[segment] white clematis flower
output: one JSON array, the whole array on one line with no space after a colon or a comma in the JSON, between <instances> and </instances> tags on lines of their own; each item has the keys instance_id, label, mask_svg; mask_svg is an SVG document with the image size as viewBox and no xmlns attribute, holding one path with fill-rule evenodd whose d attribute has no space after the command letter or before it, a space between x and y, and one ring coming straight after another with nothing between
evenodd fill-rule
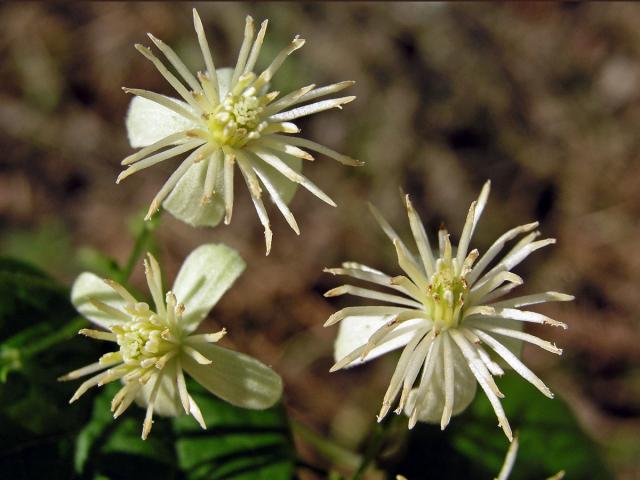
<instances>
[{"instance_id":1,"label":"white clematis flower","mask_svg":"<svg viewBox=\"0 0 640 480\"><path fill-rule=\"evenodd\" d=\"M161 273L157 262L150 253L145 261L146 278L155 306L155 311L146 303L137 301L124 287L114 281L101 279L90 272L81 274L72 286L72 301L80 313L104 330L83 329L79 333L92 338L117 343L119 350L104 355L95 363L69 373L59 380L72 380L99 372L81 385L71 399L71 404L92 387L120 380L124 385L112 400L111 409L116 419L136 400L147 408L141 437L145 440L152 426L154 413L175 417L183 411L193 416L202 427L206 427L199 408L187 391L184 371L213 394L236 406L253 409L265 409L276 403L282 394L282 379L271 369L252 357L214 345L226 333L225 329L216 333L198 334L194 332L220 298L245 268L245 263L235 251L224 245L207 244L199 247L188 256L178 273L173 290L163 295Z\"/></svg>"},{"instance_id":2,"label":"white clematis flower","mask_svg":"<svg viewBox=\"0 0 640 480\"><path fill-rule=\"evenodd\" d=\"M268 91L268 84L288 56L304 44L306 40L296 37L259 75L253 72L267 28L266 19L255 36L252 17L246 17L244 38L235 67L216 70L200 17L194 8L194 24L206 68L194 76L171 48L149 33L150 38L179 75L174 75L147 47L136 45L137 49L148 59L179 94L179 100L148 91L128 88L124 90L135 95L128 112L126 123L131 146L142 149L122 161L128 168L119 175L117 183L134 173L163 161L190 152L162 187L152 202L146 218L150 218L162 205L176 217L194 226L215 226L224 218L226 225L231 221L234 195L233 182L236 163L246 183L259 218L264 228L267 255L270 249L272 234L262 195L265 190L295 232L300 233L293 215L287 206L299 184L330 205L336 205L323 191L301 174L302 160L314 160L306 149L320 153L347 165L358 165L362 163L309 140L289 135L300 131L293 121L299 118L333 108L341 108L356 97L348 96L312 102L316 99L341 91L355 82L347 81L321 87L309 85L276 99L280 92Z\"/></svg>"},{"instance_id":3,"label":"white clematis flower","mask_svg":"<svg viewBox=\"0 0 640 480\"><path fill-rule=\"evenodd\" d=\"M353 366L399 348L403 350L385 396L378 420L383 419L400 395L396 414L404 411L409 417L409 429L418 421L439 422L443 430L451 417L463 411L472 402L478 383L487 396L507 437L512 440L511 430L499 399L503 397L492 377L503 374L503 370L484 347L489 349L548 397L554 396L547 387L516 355L523 341L557 354L563 353L555 345L522 331L522 323L526 322L566 327L566 325L536 312L526 311L522 307L552 301L570 301L572 296L555 292L547 292L505 299L500 299L524 281L511 270L537 249L555 243L554 239L537 240L536 222L514 228L503 234L481 257L476 249L469 251L470 241L488 198L490 185L487 181L476 201L471 204L458 247L454 251L447 231L442 227L438 233L439 250L434 255L422 223L406 195L406 205L411 228L420 255L415 257L376 210L371 208L383 230L394 244L403 275L392 277L372 268L354 263L346 263L340 268L326 269L329 273L348 276L391 289L392 293L344 284L326 293L327 297L350 294L382 302L384 306L347 307L332 315L324 326L342 322L335 346L336 363L331 371ZM501 260L493 262L507 242L522 234L526 234Z\"/></svg>"}]
</instances>

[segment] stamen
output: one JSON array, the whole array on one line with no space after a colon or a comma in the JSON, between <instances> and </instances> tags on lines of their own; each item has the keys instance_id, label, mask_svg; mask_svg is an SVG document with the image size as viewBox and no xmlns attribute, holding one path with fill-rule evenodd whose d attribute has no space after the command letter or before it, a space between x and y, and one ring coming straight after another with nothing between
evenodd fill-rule
<instances>
[{"instance_id":1,"label":"stamen","mask_svg":"<svg viewBox=\"0 0 640 480\"><path fill-rule=\"evenodd\" d=\"M183 352L189 356L198 363L202 365L208 365L212 363L212 361L206 357L194 348L184 344L183 348Z\"/></svg>"},{"instance_id":2,"label":"stamen","mask_svg":"<svg viewBox=\"0 0 640 480\"><path fill-rule=\"evenodd\" d=\"M107 341L116 342L116 335L110 332L101 331L90 329L82 329L77 333L94 339Z\"/></svg>"}]
</instances>

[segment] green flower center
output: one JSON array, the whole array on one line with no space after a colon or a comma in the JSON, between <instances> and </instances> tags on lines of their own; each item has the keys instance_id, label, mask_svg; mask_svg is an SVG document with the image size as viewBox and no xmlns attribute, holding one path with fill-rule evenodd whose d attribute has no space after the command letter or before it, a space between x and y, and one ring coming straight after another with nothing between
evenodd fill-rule
<instances>
[{"instance_id":1,"label":"green flower center","mask_svg":"<svg viewBox=\"0 0 640 480\"><path fill-rule=\"evenodd\" d=\"M463 305L469 290L466 280L462 276L456 275L452 259L446 260L441 258L436 261L436 271L432 276L428 288L429 306L436 326L445 329L457 326L459 322Z\"/></svg>"},{"instance_id":2,"label":"green flower center","mask_svg":"<svg viewBox=\"0 0 640 480\"><path fill-rule=\"evenodd\" d=\"M208 115L208 129L212 139L216 143L221 146L226 145L238 147L244 145L247 141L258 137L260 132L265 127L261 123L261 118L260 116L264 109L262 99L254 95L236 95L228 94L222 103L218 106L214 112Z\"/></svg>"}]
</instances>

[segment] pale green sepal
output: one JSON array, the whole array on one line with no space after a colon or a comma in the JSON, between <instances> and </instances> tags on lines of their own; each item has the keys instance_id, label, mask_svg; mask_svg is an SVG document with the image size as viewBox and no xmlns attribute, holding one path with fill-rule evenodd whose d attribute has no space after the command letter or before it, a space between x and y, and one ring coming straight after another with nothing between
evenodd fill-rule
<instances>
[{"instance_id":1,"label":"pale green sepal","mask_svg":"<svg viewBox=\"0 0 640 480\"><path fill-rule=\"evenodd\" d=\"M126 303L120 296L99 277L92 273L84 272L78 276L73 285L71 292L71 301L78 311L87 319L103 328L108 329L112 326L122 322L122 320L99 310L90 302L90 299L98 300L114 308L121 310Z\"/></svg>"},{"instance_id":2,"label":"pale green sepal","mask_svg":"<svg viewBox=\"0 0 640 480\"><path fill-rule=\"evenodd\" d=\"M218 172L215 184L215 193L209 202L203 204L204 188L208 160L203 160L191 166L180 180L167 198L163 203L163 207L175 217L194 227L206 226L213 227L219 224L224 217L223 186L223 175Z\"/></svg>"},{"instance_id":3,"label":"pale green sepal","mask_svg":"<svg viewBox=\"0 0 640 480\"><path fill-rule=\"evenodd\" d=\"M274 405L281 398L283 386L281 378L277 373L256 359L244 354L233 351L211 344L204 344L198 347L198 351L213 362L208 365L201 365L186 355L182 355L182 363L186 372L211 393L236 406L252 409L265 409Z\"/></svg>"},{"instance_id":4,"label":"pale green sepal","mask_svg":"<svg viewBox=\"0 0 640 480\"><path fill-rule=\"evenodd\" d=\"M390 315L384 316L351 316L344 319L340 322L339 332L334 344L334 358L336 363L353 351L367 343L373 333L394 317ZM365 359L358 358L346 366L346 368L356 366L369 361L391 351L405 346L416 334L416 329L419 324L426 322L421 319L415 319L404 322L394 330L394 338L385 342L374 348L366 355Z\"/></svg>"},{"instance_id":5,"label":"pale green sepal","mask_svg":"<svg viewBox=\"0 0 640 480\"><path fill-rule=\"evenodd\" d=\"M192 121L161 105L142 97L135 96L130 103L126 118L126 127L130 145L134 148L139 148L144 147L156 142L169 135L196 127ZM191 110L188 104L166 96L166 98L180 105L186 109Z\"/></svg>"},{"instance_id":6,"label":"pale green sepal","mask_svg":"<svg viewBox=\"0 0 640 480\"><path fill-rule=\"evenodd\" d=\"M203 204L204 190L208 158L191 166L175 187L163 204L164 208L178 219L195 227L214 227L220 223L224 217L225 212L224 205L224 189L223 168L219 167L216 174L215 191L209 202ZM298 187L297 183L293 182L257 157L254 160L261 170L269 179L285 203L290 203ZM297 172L302 171L302 159L278 152L279 158L291 168Z\"/></svg>"},{"instance_id":7,"label":"pale green sepal","mask_svg":"<svg viewBox=\"0 0 640 480\"><path fill-rule=\"evenodd\" d=\"M176 278L173 291L178 301L186 306L182 319L182 327L187 332L194 331L223 294L227 291L242 272L246 265L244 261L236 251L222 244L205 244L195 249L185 260Z\"/></svg>"}]
</instances>

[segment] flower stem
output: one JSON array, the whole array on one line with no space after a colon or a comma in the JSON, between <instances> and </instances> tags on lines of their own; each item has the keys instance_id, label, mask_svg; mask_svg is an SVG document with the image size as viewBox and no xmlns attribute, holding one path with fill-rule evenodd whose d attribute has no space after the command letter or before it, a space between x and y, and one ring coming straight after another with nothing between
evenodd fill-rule
<instances>
[{"instance_id":1,"label":"flower stem","mask_svg":"<svg viewBox=\"0 0 640 480\"><path fill-rule=\"evenodd\" d=\"M394 416L388 416L380 423L376 422L374 425L372 437L370 441L360 464L357 470L351 480L362 480L367 470L376 459L380 453L385 443L385 438L390 426L393 422Z\"/></svg>"},{"instance_id":2,"label":"flower stem","mask_svg":"<svg viewBox=\"0 0 640 480\"><path fill-rule=\"evenodd\" d=\"M82 327L86 326L87 322L83 317L77 316L67 324L59 328L56 332L44 337L40 340L34 340L28 347L21 350L21 353L26 359L45 350L56 344L66 341L75 336Z\"/></svg>"},{"instance_id":3,"label":"flower stem","mask_svg":"<svg viewBox=\"0 0 640 480\"><path fill-rule=\"evenodd\" d=\"M123 284L127 282L140 258L148 248L153 238L152 233L159 224L159 219L162 211L161 209L151 221L144 221L136 237L134 246L124 267L120 271L118 277L118 282Z\"/></svg>"},{"instance_id":4,"label":"flower stem","mask_svg":"<svg viewBox=\"0 0 640 480\"><path fill-rule=\"evenodd\" d=\"M362 461L359 455L325 438L318 434L306 425L291 417L290 421L293 432L300 436L305 441L312 445L318 453L335 464L343 466L350 469L356 468Z\"/></svg>"}]
</instances>

